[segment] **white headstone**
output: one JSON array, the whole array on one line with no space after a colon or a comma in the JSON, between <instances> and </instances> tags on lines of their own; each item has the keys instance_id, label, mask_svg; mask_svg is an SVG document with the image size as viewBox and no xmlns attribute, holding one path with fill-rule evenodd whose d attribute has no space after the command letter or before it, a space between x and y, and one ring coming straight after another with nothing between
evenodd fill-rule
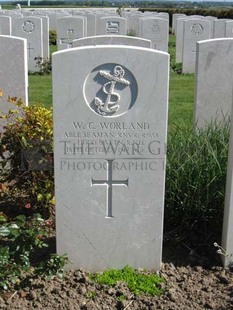
<instances>
[{"instance_id":1,"label":"white headstone","mask_svg":"<svg viewBox=\"0 0 233 310\"><path fill-rule=\"evenodd\" d=\"M129 34L135 36L139 36L139 18L143 17L143 14L138 12L134 12L130 14L129 13L128 20L128 25L127 34Z\"/></svg>"},{"instance_id":2,"label":"white headstone","mask_svg":"<svg viewBox=\"0 0 233 310\"><path fill-rule=\"evenodd\" d=\"M27 50L26 39L18 38L10 36L6 36L0 35L0 89L4 96L1 99L1 112L6 113L11 107L12 109L12 104L9 104L7 100L8 96L13 97L21 98L27 106L28 102L28 86L27 63ZM4 130L2 127L3 123L1 119L0 126L0 132Z\"/></svg>"},{"instance_id":3,"label":"white headstone","mask_svg":"<svg viewBox=\"0 0 233 310\"><path fill-rule=\"evenodd\" d=\"M226 39L215 39L197 42L197 62L196 75L195 96L194 119L195 124L199 127L203 126L207 123L213 121L220 121L229 117L231 112L233 88L233 76L232 72L233 64L233 39L231 38Z\"/></svg>"},{"instance_id":4,"label":"white headstone","mask_svg":"<svg viewBox=\"0 0 233 310\"><path fill-rule=\"evenodd\" d=\"M165 151L167 119L169 54L137 47L101 45L103 46L75 48L53 54L53 78L55 169L57 252L66 253L73 263L72 268L84 268L90 271L98 271L109 268L121 268L127 265L156 270L160 268L161 260L165 170Z\"/></svg>"},{"instance_id":5,"label":"white headstone","mask_svg":"<svg viewBox=\"0 0 233 310\"><path fill-rule=\"evenodd\" d=\"M127 29L127 21L125 18L116 16L108 16L106 17L101 17L99 20L99 26L97 30L96 28L96 34L99 35L126 35Z\"/></svg>"},{"instance_id":6,"label":"white headstone","mask_svg":"<svg viewBox=\"0 0 233 310\"><path fill-rule=\"evenodd\" d=\"M184 35L184 21L194 19L204 19L204 17L200 16L193 15L191 16L181 17L177 19L176 24L176 62L178 63L182 63L183 59L183 53Z\"/></svg>"},{"instance_id":7,"label":"white headstone","mask_svg":"<svg viewBox=\"0 0 233 310\"><path fill-rule=\"evenodd\" d=\"M166 52L168 51L169 26L169 22L166 20L161 18L151 17L145 17L139 19L139 36L141 37L152 41L153 48Z\"/></svg>"},{"instance_id":8,"label":"white headstone","mask_svg":"<svg viewBox=\"0 0 233 310\"><path fill-rule=\"evenodd\" d=\"M222 241L221 245L222 247L225 251L227 255L228 256L222 256L223 263L225 267L232 267L233 261L233 232L232 234L233 228L233 159L233 125L231 121L230 139L229 144L228 158L227 171L226 187L225 194L225 200L224 213L223 222L222 237ZM231 119L233 119L233 115L231 113Z\"/></svg>"},{"instance_id":9,"label":"white headstone","mask_svg":"<svg viewBox=\"0 0 233 310\"><path fill-rule=\"evenodd\" d=\"M112 35L104 35L102 36L95 36L78 39L73 41L73 47L78 47L92 45L126 45L143 47L147 48L151 48L153 43L149 40L137 37L124 36Z\"/></svg>"},{"instance_id":10,"label":"white headstone","mask_svg":"<svg viewBox=\"0 0 233 310\"><path fill-rule=\"evenodd\" d=\"M7 16L0 16L0 23L1 35L6 35L10 36L12 32L12 28L11 17Z\"/></svg>"},{"instance_id":11,"label":"white headstone","mask_svg":"<svg viewBox=\"0 0 233 310\"><path fill-rule=\"evenodd\" d=\"M183 24L185 20L187 20L186 16L185 18L178 18L176 24L176 42L175 55L176 63L182 63L183 53L183 42L184 26Z\"/></svg>"},{"instance_id":12,"label":"white headstone","mask_svg":"<svg viewBox=\"0 0 233 310\"><path fill-rule=\"evenodd\" d=\"M85 16L87 19L87 36L95 36L96 34L96 15L94 14L87 14L86 12Z\"/></svg>"},{"instance_id":13,"label":"white headstone","mask_svg":"<svg viewBox=\"0 0 233 310\"><path fill-rule=\"evenodd\" d=\"M225 36L228 37L233 37L233 20L231 21L226 21L225 26Z\"/></svg>"},{"instance_id":14,"label":"white headstone","mask_svg":"<svg viewBox=\"0 0 233 310\"><path fill-rule=\"evenodd\" d=\"M42 31L43 47L43 57L45 58L49 58L50 54L49 56L49 18L46 16L37 16L40 17L42 20Z\"/></svg>"},{"instance_id":15,"label":"white headstone","mask_svg":"<svg viewBox=\"0 0 233 310\"><path fill-rule=\"evenodd\" d=\"M27 39L28 63L28 67L29 71L38 71L39 69L36 65L35 57L43 57L43 53L42 30L42 19L37 17L25 17L23 18L17 19L13 19L12 22L12 34L15 36Z\"/></svg>"},{"instance_id":16,"label":"white headstone","mask_svg":"<svg viewBox=\"0 0 233 310\"><path fill-rule=\"evenodd\" d=\"M195 73L196 53L196 42L198 41L210 39L211 35L211 25L210 21L203 19L192 19L184 21L184 30L182 63L182 72L185 73Z\"/></svg>"},{"instance_id":17,"label":"white headstone","mask_svg":"<svg viewBox=\"0 0 233 310\"><path fill-rule=\"evenodd\" d=\"M213 37L216 38L222 38L226 37L226 21L230 21L230 19L219 19L214 21L214 28Z\"/></svg>"},{"instance_id":18,"label":"white headstone","mask_svg":"<svg viewBox=\"0 0 233 310\"><path fill-rule=\"evenodd\" d=\"M178 18L182 18L186 16L185 14L177 13L176 13L172 15L172 33L174 33L175 35L176 31L176 23Z\"/></svg>"},{"instance_id":19,"label":"white headstone","mask_svg":"<svg viewBox=\"0 0 233 310\"><path fill-rule=\"evenodd\" d=\"M214 21L218 20L217 19L216 17L210 16L205 16L205 18L203 19L210 21L211 23L211 40L214 36Z\"/></svg>"},{"instance_id":20,"label":"white headstone","mask_svg":"<svg viewBox=\"0 0 233 310\"><path fill-rule=\"evenodd\" d=\"M73 40L78 39L84 37L85 33L85 18L83 17L65 17L57 20L57 44L58 50L66 49L72 47L72 44Z\"/></svg>"}]
</instances>

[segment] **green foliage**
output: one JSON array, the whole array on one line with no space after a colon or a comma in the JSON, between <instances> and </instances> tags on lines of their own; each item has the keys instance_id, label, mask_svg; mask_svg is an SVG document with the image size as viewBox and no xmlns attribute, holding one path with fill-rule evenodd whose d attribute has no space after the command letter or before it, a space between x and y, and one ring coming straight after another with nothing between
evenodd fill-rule
<instances>
[{"instance_id":1,"label":"green foliage","mask_svg":"<svg viewBox=\"0 0 233 310\"><path fill-rule=\"evenodd\" d=\"M12 109L7 113L1 116L5 122L4 133L1 138L0 151L0 184L5 184L4 194L10 197L19 198L19 203L27 208L34 206L41 207L48 207L54 204L53 160L52 137L53 132L52 125L52 112L42 107L35 107L37 106L27 107L23 106L23 102L15 98L10 98L9 101L12 105Z\"/></svg>"},{"instance_id":2,"label":"green foliage","mask_svg":"<svg viewBox=\"0 0 233 310\"><path fill-rule=\"evenodd\" d=\"M137 35L136 31L132 29L131 29L127 32L127 36L129 36L136 37Z\"/></svg>"},{"instance_id":3,"label":"green foliage","mask_svg":"<svg viewBox=\"0 0 233 310\"><path fill-rule=\"evenodd\" d=\"M151 295L153 296L158 295L162 293L162 289L160 287L160 283L163 282L163 279L155 274L147 274L143 272L137 272L132 267L127 266L122 269L118 270L111 269L103 272L104 273L99 273L90 275L91 279L100 284L110 286L114 285L119 281L123 281L134 294L138 295L144 293L147 295Z\"/></svg>"},{"instance_id":4,"label":"green foliage","mask_svg":"<svg viewBox=\"0 0 233 310\"><path fill-rule=\"evenodd\" d=\"M56 45L57 35L56 30L49 30L49 45Z\"/></svg>"},{"instance_id":5,"label":"green foliage","mask_svg":"<svg viewBox=\"0 0 233 310\"><path fill-rule=\"evenodd\" d=\"M67 260L65 256L52 255L47 261L39 263L37 266L33 264L37 250L48 246L44 239L48 236L48 231L46 223L39 214L34 214L32 218L27 218L23 215L17 216L12 222L7 222L7 218L1 213L0 220L0 290L7 290L12 285L20 283L23 277L21 272L31 272L31 275L39 273L48 276L57 275L62 276L63 268Z\"/></svg>"},{"instance_id":6,"label":"green foliage","mask_svg":"<svg viewBox=\"0 0 233 310\"><path fill-rule=\"evenodd\" d=\"M54 276L56 276L60 278L62 278L63 274L63 268L66 263L67 263L68 259L66 254L62 255L55 254L51 254L50 258L46 261L42 261L39 266L36 270L36 274L43 275L50 278Z\"/></svg>"},{"instance_id":7,"label":"green foliage","mask_svg":"<svg viewBox=\"0 0 233 310\"><path fill-rule=\"evenodd\" d=\"M51 74L52 70L52 63L51 58L44 58L40 56L36 57L35 56L36 66L37 67L39 68L39 72L35 72L34 74L44 75L48 75Z\"/></svg>"},{"instance_id":8,"label":"green foliage","mask_svg":"<svg viewBox=\"0 0 233 310\"><path fill-rule=\"evenodd\" d=\"M214 123L203 129L198 129L194 133L193 129L185 130L181 130L173 131L168 137L167 159L165 207L165 231L169 232L175 229L181 240L189 237L190 232L195 232L204 238L209 234L215 233L221 237L221 229L223 212L226 174L228 152L229 132L229 121L219 125Z\"/></svg>"},{"instance_id":9,"label":"green foliage","mask_svg":"<svg viewBox=\"0 0 233 310\"><path fill-rule=\"evenodd\" d=\"M116 10L116 12L121 18L122 16L123 11L124 13L125 4L123 3L122 2Z\"/></svg>"},{"instance_id":10,"label":"green foliage","mask_svg":"<svg viewBox=\"0 0 233 310\"><path fill-rule=\"evenodd\" d=\"M181 74L182 72L182 63L175 63L175 61L171 61L170 64L171 72L178 74Z\"/></svg>"}]
</instances>

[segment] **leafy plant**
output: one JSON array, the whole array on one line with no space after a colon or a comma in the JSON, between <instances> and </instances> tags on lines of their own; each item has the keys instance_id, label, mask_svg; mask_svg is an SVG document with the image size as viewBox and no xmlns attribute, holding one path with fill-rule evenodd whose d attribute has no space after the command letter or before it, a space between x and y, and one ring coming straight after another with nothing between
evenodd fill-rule
<instances>
[{"instance_id":1,"label":"leafy plant","mask_svg":"<svg viewBox=\"0 0 233 310\"><path fill-rule=\"evenodd\" d=\"M49 45L56 45L57 35L56 30L49 30Z\"/></svg>"},{"instance_id":2,"label":"leafy plant","mask_svg":"<svg viewBox=\"0 0 233 310\"><path fill-rule=\"evenodd\" d=\"M1 138L0 151L0 184L5 184L5 188L4 195L10 197L18 197L19 203L27 208L34 206L41 207L48 207L54 204L53 160L52 137L52 112L42 107L33 106L29 107L24 106L22 100L15 98L8 98L13 107L8 112L0 117L5 120L4 133Z\"/></svg>"},{"instance_id":3,"label":"leafy plant","mask_svg":"<svg viewBox=\"0 0 233 310\"><path fill-rule=\"evenodd\" d=\"M109 286L115 285L119 281L123 281L134 294L138 295L144 293L148 295L158 295L162 293L162 289L160 287L160 283L164 281L163 279L155 274L147 274L143 272L139 272L128 266L126 266L122 269L118 270L113 269L107 270L102 273L92 274L90 276L91 279L100 284L103 284Z\"/></svg>"},{"instance_id":4,"label":"leafy plant","mask_svg":"<svg viewBox=\"0 0 233 310\"><path fill-rule=\"evenodd\" d=\"M136 37L137 35L136 31L132 29L131 29L127 32L127 36L129 36Z\"/></svg>"},{"instance_id":5,"label":"leafy plant","mask_svg":"<svg viewBox=\"0 0 233 310\"><path fill-rule=\"evenodd\" d=\"M40 56L36 57L35 56L36 66L37 67L39 68L39 72L35 72L35 74L39 74L38 73L41 75L47 75L51 74L52 70L52 62L51 58L44 58Z\"/></svg>"},{"instance_id":6,"label":"leafy plant","mask_svg":"<svg viewBox=\"0 0 233 310\"><path fill-rule=\"evenodd\" d=\"M61 256L53 253L48 259L39 263L34 262L39 249L41 249L49 246L45 241L48 236L47 222L42 218L40 214L34 214L31 218L27 218L23 215L18 216L12 221L8 223L5 216L1 213L0 220L0 284L0 288L5 290L9 288L9 286L20 283L22 279L22 272L27 272L32 275L38 275L38 274L51 277L52 276L57 276L62 277L63 272L63 268L67 260L66 254Z\"/></svg>"},{"instance_id":7,"label":"leafy plant","mask_svg":"<svg viewBox=\"0 0 233 310\"><path fill-rule=\"evenodd\" d=\"M62 255L55 254L51 254L50 258L48 260L44 261L42 261L36 270L35 269L36 274L43 275L50 278L54 276L56 276L60 278L62 278L63 274L63 268L66 263L67 263L68 259L66 254Z\"/></svg>"}]
</instances>

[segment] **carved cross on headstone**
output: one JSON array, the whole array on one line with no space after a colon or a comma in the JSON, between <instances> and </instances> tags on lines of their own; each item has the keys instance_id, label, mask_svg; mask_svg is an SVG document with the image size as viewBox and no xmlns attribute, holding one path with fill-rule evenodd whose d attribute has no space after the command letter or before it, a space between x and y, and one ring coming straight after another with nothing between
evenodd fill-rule
<instances>
[{"instance_id":1,"label":"carved cross on headstone","mask_svg":"<svg viewBox=\"0 0 233 310\"><path fill-rule=\"evenodd\" d=\"M91 179L91 185L103 185L107 186L107 192L106 211L106 218L113 218L112 211L112 193L113 185L127 186L128 188L128 179L124 180L113 180L113 169L112 165L114 160L106 160L107 162L107 179L105 180L95 180Z\"/></svg>"},{"instance_id":2,"label":"carved cross on headstone","mask_svg":"<svg viewBox=\"0 0 233 310\"><path fill-rule=\"evenodd\" d=\"M31 51L35 49L31 47L31 43L28 43L27 49L28 53L28 58L31 58L32 57L31 52Z\"/></svg>"}]
</instances>

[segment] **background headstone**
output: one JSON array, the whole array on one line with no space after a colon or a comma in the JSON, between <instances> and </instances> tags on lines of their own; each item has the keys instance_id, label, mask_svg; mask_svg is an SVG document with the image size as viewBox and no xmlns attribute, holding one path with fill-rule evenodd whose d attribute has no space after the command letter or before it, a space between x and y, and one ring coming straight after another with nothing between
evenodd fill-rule
<instances>
[{"instance_id":1,"label":"background headstone","mask_svg":"<svg viewBox=\"0 0 233 310\"><path fill-rule=\"evenodd\" d=\"M42 19L37 17L25 17L23 18L17 19L13 19L12 22L12 34L15 36L27 39L27 47L28 63L28 67L29 71L38 71L39 69L36 65L35 57L43 57L43 53L42 30Z\"/></svg>"},{"instance_id":2,"label":"background headstone","mask_svg":"<svg viewBox=\"0 0 233 310\"><path fill-rule=\"evenodd\" d=\"M223 263L225 267L232 267L233 261L233 232L232 234L233 228L233 124L231 123L230 137L229 146L228 156L227 175L225 195L225 199L224 214L223 220L222 241L221 246L226 252L227 256L222 255L222 257ZM232 114L231 117L232 119Z\"/></svg>"},{"instance_id":3,"label":"background headstone","mask_svg":"<svg viewBox=\"0 0 233 310\"><path fill-rule=\"evenodd\" d=\"M214 26L213 37L216 38L222 38L226 37L226 21L230 21L230 19L219 19L214 21Z\"/></svg>"},{"instance_id":4,"label":"background headstone","mask_svg":"<svg viewBox=\"0 0 233 310\"><path fill-rule=\"evenodd\" d=\"M233 76L232 72L233 68L233 38L223 38L221 39L214 39L197 42L197 58L196 79L195 88L194 111L194 119L195 125L199 127L203 126L207 123L214 121L220 121L230 116L232 103L233 85Z\"/></svg>"},{"instance_id":5,"label":"background headstone","mask_svg":"<svg viewBox=\"0 0 233 310\"><path fill-rule=\"evenodd\" d=\"M196 53L196 43L197 41L206 40L210 39L211 33L211 25L210 21L203 19L190 19L183 22L184 28L183 46L182 65L182 72L185 73L195 73Z\"/></svg>"},{"instance_id":6,"label":"background headstone","mask_svg":"<svg viewBox=\"0 0 233 310\"><path fill-rule=\"evenodd\" d=\"M57 246L58 253L66 253L73 263L72 268L83 268L93 272L109 268L121 268L128 264L135 268L140 267L154 271L160 268L161 261L165 168L165 152L167 118L169 55L155 50L135 47L102 45L94 47L75 48L53 54L53 85L54 119L55 171Z\"/></svg>"},{"instance_id":7,"label":"background headstone","mask_svg":"<svg viewBox=\"0 0 233 310\"><path fill-rule=\"evenodd\" d=\"M95 36L78 39L73 41L73 47L78 47L90 45L126 45L143 47L147 48L151 48L153 43L149 40L138 37L123 36L113 35L104 35L102 36Z\"/></svg>"},{"instance_id":8,"label":"background headstone","mask_svg":"<svg viewBox=\"0 0 233 310\"><path fill-rule=\"evenodd\" d=\"M85 29L85 17L79 17L75 16L77 17L67 17L61 18L57 20L57 44L58 50L62 50L64 49L71 48L73 40L78 39L84 37L85 32L84 27Z\"/></svg>"},{"instance_id":9,"label":"background headstone","mask_svg":"<svg viewBox=\"0 0 233 310\"><path fill-rule=\"evenodd\" d=\"M0 35L0 89L3 95L0 99L1 112L6 113L13 106L7 100L8 96L20 98L24 101L25 105L29 104L28 103L28 86L27 63L27 47L25 39L7 36ZM0 133L3 129L2 126L4 121L0 120Z\"/></svg>"},{"instance_id":10,"label":"background headstone","mask_svg":"<svg viewBox=\"0 0 233 310\"><path fill-rule=\"evenodd\" d=\"M5 35L10 36L12 32L12 30L11 17L7 16L0 16L0 23L1 35Z\"/></svg>"},{"instance_id":11,"label":"background headstone","mask_svg":"<svg viewBox=\"0 0 233 310\"><path fill-rule=\"evenodd\" d=\"M117 16L109 16L105 17L101 17L98 22L99 26L97 30L96 28L96 34L99 35L126 35L127 29L127 21L125 18Z\"/></svg>"},{"instance_id":12,"label":"background headstone","mask_svg":"<svg viewBox=\"0 0 233 310\"><path fill-rule=\"evenodd\" d=\"M169 26L169 22L166 20L161 18L151 17L144 17L139 19L139 36L146 39L151 40L153 48L166 52L168 51Z\"/></svg>"}]
</instances>

